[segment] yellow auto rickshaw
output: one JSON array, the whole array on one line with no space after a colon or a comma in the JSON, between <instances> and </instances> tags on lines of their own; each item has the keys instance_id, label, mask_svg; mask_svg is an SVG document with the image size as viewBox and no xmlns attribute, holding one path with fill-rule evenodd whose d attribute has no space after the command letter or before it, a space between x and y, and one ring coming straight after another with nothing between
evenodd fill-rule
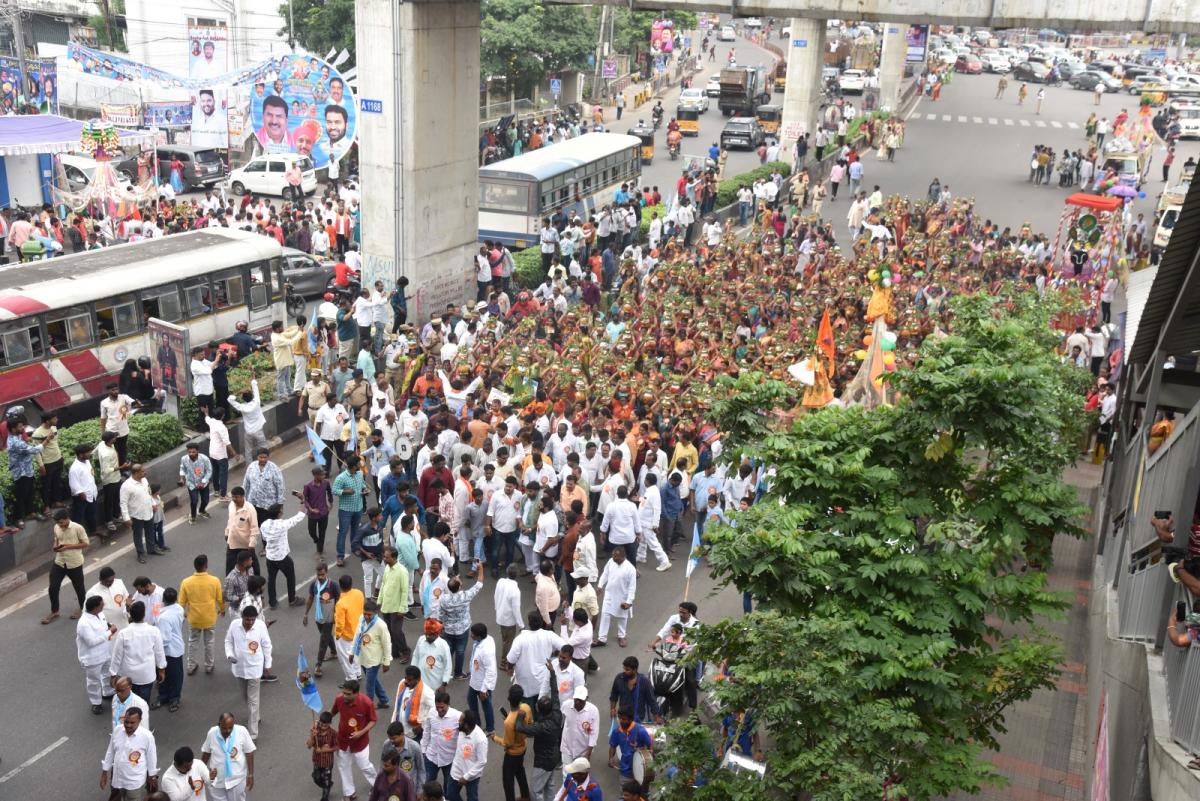
<instances>
[{"instance_id":1,"label":"yellow auto rickshaw","mask_svg":"<svg viewBox=\"0 0 1200 801\"><path fill-rule=\"evenodd\" d=\"M681 134L688 136L698 136L700 132L700 124L699 122L701 113L699 109L679 106L676 111L676 120L678 123Z\"/></svg>"},{"instance_id":2,"label":"yellow auto rickshaw","mask_svg":"<svg viewBox=\"0 0 1200 801\"><path fill-rule=\"evenodd\" d=\"M628 130L628 134L637 137L641 140L640 154L642 164L648 165L652 163L654 152L654 131L640 123L639 125Z\"/></svg>"},{"instance_id":3,"label":"yellow auto rickshaw","mask_svg":"<svg viewBox=\"0 0 1200 801\"><path fill-rule=\"evenodd\" d=\"M756 112L756 117L760 126L766 134L777 137L781 126L782 111L782 107L778 105L762 105L757 107Z\"/></svg>"},{"instance_id":4,"label":"yellow auto rickshaw","mask_svg":"<svg viewBox=\"0 0 1200 801\"><path fill-rule=\"evenodd\" d=\"M786 84L787 65L786 61L779 61L776 65L774 73L774 92L784 92Z\"/></svg>"}]
</instances>

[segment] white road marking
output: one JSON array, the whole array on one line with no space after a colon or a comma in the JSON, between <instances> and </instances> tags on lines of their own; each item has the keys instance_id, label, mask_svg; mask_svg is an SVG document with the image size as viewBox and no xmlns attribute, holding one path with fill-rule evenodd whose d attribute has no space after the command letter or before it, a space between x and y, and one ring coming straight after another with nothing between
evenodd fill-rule
<instances>
[{"instance_id":1,"label":"white road marking","mask_svg":"<svg viewBox=\"0 0 1200 801\"><path fill-rule=\"evenodd\" d=\"M982 124L983 123L983 119L979 116L975 116L972 118L974 123L978 124Z\"/></svg>"},{"instance_id":2,"label":"white road marking","mask_svg":"<svg viewBox=\"0 0 1200 801\"><path fill-rule=\"evenodd\" d=\"M952 121L952 116L947 114L943 114L945 115L942 115L942 120L946 122L948 122Z\"/></svg>"},{"instance_id":3,"label":"white road marking","mask_svg":"<svg viewBox=\"0 0 1200 801\"><path fill-rule=\"evenodd\" d=\"M1046 127L1046 123L1044 121L1040 120L1035 120L1035 125L1040 128L1044 128Z\"/></svg>"},{"instance_id":4,"label":"white road marking","mask_svg":"<svg viewBox=\"0 0 1200 801\"><path fill-rule=\"evenodd\" d=\"M936 120L938 115L934 114L926 114L926 119L929 121L934 121Z\"/></svg>"},{"instance_id":5,"label":"white road marking","mask_svg":"<svg viewBox=\"0 0 1200 801\"><path fill-rule=\"evenodd\" d=\"M85 565L85 571L97 570L134 551L134 545L130 542L112 549L102 557L95 558L90 564ZM43 589L0 611L0 620L35 603L48 596L48 586ZM309 452L307 449L299 455L279 465L281 471L291 467L308 458ZM186 518L185 514L166 524L164 528L164 533L182 525Z\"/></svg>"},{"instance_id":6,"label":"white road marking","mask_svg":"<svg viewBox=\"0 0 1200 801\"><path fill-rule=\"evenodd\" d=\"M1079 127L1078 123L1072 122L1068 122L1067 124L1068 128L1072 129L1073 130L1077 130Z\"/></svg>"},{"instance_id":7,"label":"white road marking","mask_svg":"<svg viewBox=\"0 0 1200 801\"><path fill-rule=\"evenodd\" d=\"M1020 120L1019 121L1021 126L1024 127L1030 127L1030 124L1028 120L1022 119Z\"/></svg>"},{"instance_id":8,"label":"white road marking","mask_svg":"<svg viewBox=\"0 0 1200 801\"><path fill-rule=\"evenodd\" d=\"M1061 122L1057 121L1051 121L1051 123L1052 127L1061 129L1063 126Z\"/></svg>"},{"instance_id":9,"label":"white road marking","mask_svg":"<svg viewBox=\"0 0 1200 801\"><path fill-rule=\"evenodd\" d=\"M68 736L63 736L54 742L2 776L0 776L0 785L4 784L15 777L23 770L31 766L41 759L49 754L69 740Z\"/></svg>"},{"instance_id":10,"label":"white road marking","mask_svg":"<svg viewBox=\"0 0 1200 801\"><path fill-rule=\"evenodd\" d=\"M1013 120L1009 118L1005 118L1003 123L1007 126L1011 126L1015 125Z\"/></svg>"},{"instance_id":11,"label":"white road marking","mask_svg":"<svg viewBox=\"0 0 1200 801\"><path fill-rule=\"evenodd\" d=\"M958 122L962 123L966 123L968 118L964 115L958 115Z\"/></svg>"},{"instance_id":12,"label":"white road marking","mask_svg":"<svg viewBox=\"0 0 1200 801\"><path fill-rule=\"evenodd\" d=\"M997 125L998 123L998 119L994 117L989 117L988 120L988 124L993 125Z\"/></svg>"}]
</instances>

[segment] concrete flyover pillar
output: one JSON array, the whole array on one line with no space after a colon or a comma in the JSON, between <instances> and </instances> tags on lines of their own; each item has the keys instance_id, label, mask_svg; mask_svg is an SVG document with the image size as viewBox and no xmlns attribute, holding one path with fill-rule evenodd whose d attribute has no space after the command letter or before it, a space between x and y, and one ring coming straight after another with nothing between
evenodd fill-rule
<instances>
[{"instance_id":1,"label":"concrete flyover pillar","mask_svg":"<svg viewBox=\"0 0 1200 801\"><path fill-rule=\"evenodd\" d=\"M409 321L421 323L450 303L460 304L474 294L474 255L478 221L478 128L480 0L440 2L381 0L356 0L356 32L359 99L359 139L364 283L382 278L389 290L400 275L408 277Z\"/></svg>"},{"instance_id":2,"label":"concrete flyover pillar","mask_svg":"<svg viewBox=\"0 0 1200 801\"><path fill-rule=\"evenodd\" d=\"M790 22L790 38L785 42L787 62L787 73L782 115L781 142L781 152L791 155L794 143L802 133L815 134L818 115L822 94L822 78L823 56L826 49L826 22L822 19L806 19L792 18Z\"/></svg>"},{"instance_id":3,"label":"concrete flyover pillar","mask_svg":"<svg viewBox=\"0 0 1200 801\"><path fill-rule=\"evenodd\" d=\"M899 109L899 100L907 54L907 25L898 23L885 23L879 68L879 107L888 109L894 112Z\"/></svg>"}]
</instances>

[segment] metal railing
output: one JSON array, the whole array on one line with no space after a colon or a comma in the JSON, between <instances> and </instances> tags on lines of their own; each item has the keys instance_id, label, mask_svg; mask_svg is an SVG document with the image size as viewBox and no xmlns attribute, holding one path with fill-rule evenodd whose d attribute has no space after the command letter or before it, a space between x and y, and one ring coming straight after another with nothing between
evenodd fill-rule
<instances>
[{"instance_id":1,"label":"metal railing","mask_svg":"<svg viewBox=\"0 0 1200 801\"><path fill-rule=\"evenodd\" d=\"M1166 684L1171 737L1191 753L1200 753L1200 644L1194 644L1183 649L1168 642L1163 645L1162 662L1164 679ZM1189 609L1194 608L1192 599L1186 588L1176 587L1172 600L1172 607L1175 601L1186 601Z\"/></svg>"},{"instance_id":2,"label":"metal railing","mask_svg":"<svg viewBox=\"0 0 1200 801\"><path fill-rule=\"evenodd\" d=\"M1122 561L1128 568L1119 580L1118 597L1118 636L1124 639L1155 644L1162 635L1164 613L1168 599L1168 588L1171 583L1163 557L1161 545L1156 540L1132 551L1127 537L1125 547L1128 558Z\"/></svg>"}]
</instances>

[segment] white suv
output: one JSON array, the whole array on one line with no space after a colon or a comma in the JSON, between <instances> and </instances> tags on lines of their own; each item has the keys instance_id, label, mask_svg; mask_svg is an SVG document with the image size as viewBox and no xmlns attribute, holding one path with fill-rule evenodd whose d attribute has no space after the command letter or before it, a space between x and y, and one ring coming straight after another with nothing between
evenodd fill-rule
<instances>
[{"instance_id":1,"label":"white suv","mask_svg":"<svg viewBox=\"0 0 1200 801\"><path fill-rule=\"evenodd\" d=\"M318 187L313 163L308 157L292 154L269 154L255 157L246 165L231 172L229 179L229 185L233 195L241 195L245 193L278 195L286 199L296 199L296 188L289 183L287 177L289 169L294 165L301 173L299 188L301 195L311 195Z\"/></svg>"}]
</instances>

